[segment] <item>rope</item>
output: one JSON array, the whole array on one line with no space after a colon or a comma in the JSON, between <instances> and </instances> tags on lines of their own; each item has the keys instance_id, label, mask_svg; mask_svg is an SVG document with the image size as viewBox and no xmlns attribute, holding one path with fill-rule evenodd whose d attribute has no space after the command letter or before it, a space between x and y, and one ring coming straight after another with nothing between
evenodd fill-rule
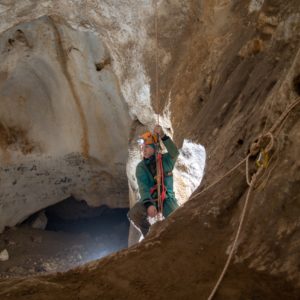
<instances>
[{"instance_id":1,"label":"rope","mask_svg":"<svg viewBox=\"0 0 300 300\"><path fill-rule=\"evenodd\" d=\"M199 192L191 196L189 200L193 199L197 197L211 188L221 181L223 179L229 175L241 165L246 161L248 160L250 156L254 156L257 152L258 154L259 148L258 143L253 143L251 146L250 150L250 154L222 176L211 184ZM270 148L273 147L274 143L274 137L272 133L280 123L281 122L277 121L268 132L260 137L261 138L265 136L269 136L272 142L271 143ZM300 103L300 97L298 100L294 102L290 105L288 107L286 110L281 116L283 115L287 116L287 115L296 105ZM284 118L280 117L279 119L282 119L282 122L285 122ZM282 129L282 123L278 131ZM248 185L250 184L249 178L247 181Z\"/></svg>"},{"instance_id":2,"label":"rope","mask_svg":"<svg viewBox=\"0 0 300 300\"><path fill-rule=\"evenodd\" d=\"M163 179L162 176L163 170L161 169L162 167L162 161L161 154L159 150L159 143L158 141L156 148L156 163L157 181L157 187L158 205L158 213L162 215L160 216L163 216L163 203L161 195L161 183Z\"/></svg>"},{"instance_id":3,"label":"rope","mask_svg":"<svg viewBox=\"0 0 300 300\"><path fill-rule=\"evenodd\" d=\"M235 170L241 165L244 163L247 158L247 157L241 161L235 166L227 172L220 178L215 181L211 184L199 192L193 195L189 198L189 200L193 199L197 197L208 190L212 187L216 185L218 183L223 179L233 172Z\"/></svg>"},{"instance_id":4,"label":"rope","mask_svg":"<svg viewBox=\"0 0 300 300\"><path fill-rule=\"evenodd\" d=\"M250 156L248 155L246 159L246 181L249 187L250 185L251 187L251 182L249 178L249 160Z\"/></svg>"},{"instance_id":5,"label":"rope","mask_svg":"<svg viewBox=\"0 0 300 300\"><path fill-rule=\"evenodd\" d=\"M162 155L160 152L159 161L159 165L160 175L161 189L162 193L160 195L160 209L161 217L163 217L163 204L166 196L165 193L166 193L165 191L164 176L163 163L162 159Z\"/></svg>"},{"instance_id":6,"label":"rope","mask_svg":"<svg viewBox=\"0 0 300 300\"><path fill-rule=\"evenodd\" d=\"M157 4L158 0L154 0L155 2L155 90L155 101L157 105L157 124L159 124L159 114L160 102L158 90L158 11Z\"/></svg>"},{"instance_id":7,"label":"rope","mask_svg":"<svg viewBox=\"0 0 300 300\"><path fill-rule=\"evenodd\" d=\"M157 6L158 0L154 0L155 6L155 102L157 106L157 123L159 126L159 117L160 101L158 87L159 74L158 73L158 4ZM161 180L163 170L159 169L161 168L159 160L160 150L159 152L160 138L158 134L157 150L156 153L156 162L157 178L157 182L158 204L158 211L160 215L161 213L161 218L163 215L163 202L161 196Z\"/></svg>"},{"instance_id":8,"label":"rope","mask_svg":"<svg viewBox=\"0 0 300 300\"><path fill-rule=\"evenodd\" d=\"M236 246L244 221L249 201L250 196L253 189L256 181L263 169L261 166L252 178L247 194L243 209L241 215L239 226L229 255L225 265L221 274L217 282L208 299L209 300L213 299L214 296L218 288L224 277L232 259Z\"/></svg>"},{"instance_id":9,"label":"rope","mask_svg":"<svg viewBox=\"0 0 300 300\"><path fill-rule=\"evenodd\" d=\"M254 155L258 153L259 149L262 145L264 138L268 137L270 142L264 147L266 153L272 150L274 146L274 138L273 134L276 130L276 129L280 124L279 130L281 130L284 122L286 121L287 117L294 107L296 107L300 102L300 98L296 98L298 99L291 104L287 108L281 115L276 122L266 134L260 136L257 142L253 143L250 148L250 154L246 158L241 161L224 175L206 188L200 192L194 195L191 199L196 197L208 190L230 174L242 164L246 161L246 180L249 187L243 209L241 214L240 221L230 252L224 267L220 276L212 291L207 299L212 300L222 281L226 273L232 259L241 231L244 221L249 201L250 196L260 175L263 171L265 167L264 166L260 166L257 171L252 177L250 181L249 176L249 158ZM277 134L280 132L278 130Z\"/></svg>"},{"instance_id":10,"label":"rope","mask_svg":"<svg viewBox=\"0 0 300 300\"><path fill-rule=\"evenodd\" d=\"M300 97L298 97L296 101L292 102L287 108L281 115L277 121L272 127L272 128L268 131L272 133L276 131L277 126L285 122L286 120L286 118L292 109L297 106L300 102Z\"/></svg>"},{"instance_id":11,"label":"rope","mask_svg":"<svg viewBox=\"0 0 300 300\"><path fill-rule=\"evenodd\" d=\"M246 158L246 179L249 186L249 188L247 192L246 198L243 209L241 214L240 221L234 240L231 250L221 274L208 299L209 300L213 299L214 296L216 292L226 273L232 259L234 253L236 249L237 242L239 238L240 234L244 221L249 201L251 193L252 192L259 177L262 172L263 172L264 168L263 166L260 166L257 171L250 180L249 177L249 159L251 155L251 152ZM274 145L273 138L272 134L269 143L266 147L265 149L269 149L269 151L271 151ZM270 136L269 132L267 136Z\"/></svg>"}]
</instances>

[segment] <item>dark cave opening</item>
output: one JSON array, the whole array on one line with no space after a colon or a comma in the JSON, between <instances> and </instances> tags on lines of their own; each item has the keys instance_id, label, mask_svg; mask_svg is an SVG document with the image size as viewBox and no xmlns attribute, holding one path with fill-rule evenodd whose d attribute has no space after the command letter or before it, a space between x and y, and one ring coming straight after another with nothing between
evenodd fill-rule
<instances>
[{"instance_id":1,"label":"dark cave opening","mask_svg":"<svg viewBox=\"0 0 300 300\"><path fill-rule=\"evenodd\" d=\"M10 259L0 265L0 277L31 276L38 274L57 272L63 272L86 263L103 257L128 247L129 223L127 216L128 208L111 208L107 206L91 207L84 201L79 201L72 197L69 198L41 210L32 215L23 222L14 228L9 228L3 232L0 242L0 248L6 248L10 254Z\"/></svg>"},{"instance_id":2,"label":"dark cave opening","mask_svg":"<svg viewBox=\"0 0 300 300\"><path fill-rule=\"evenodd\" d=\"M45 231L62 232L73 235L87 235L94 242L102 245L101 250L99 256L103 256L122 249L127 248L128 244L129 224L127 217L128 208L111 208L105 205L98 207L91 207L84 201L77 201L74 197L70 197L54 205L47 207L44 211L47 218L47 225ZM90 257L92 258L98 258L95 249L90 249L90 253L96 253Z\"/></svg>"},{"instance_id":3,"label":"dark cave opening","mask_svg":"<svg viewBox=\"0 0 300 300\"><path fill-rule=\"evenodd\" d=\"M48 221L45 230L58 232L61 231L72 234L87 234L92 238L102 242L111 252L113 252L127 247L129 230L129 223L127 216L128 208L110 208L107 206L102 206L94 208L89 206L85 201L77 201L74 197L70 197L60 202L46 208L45 212Z\"/></svg>"}]
</instances>

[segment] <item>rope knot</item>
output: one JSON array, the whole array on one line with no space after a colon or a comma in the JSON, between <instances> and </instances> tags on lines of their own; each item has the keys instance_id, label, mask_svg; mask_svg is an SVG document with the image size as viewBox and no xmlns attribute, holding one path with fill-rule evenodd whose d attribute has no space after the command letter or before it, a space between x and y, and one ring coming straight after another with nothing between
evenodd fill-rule
<instances>
[{"instance_id":1,"label":"rope knot","mask_svg":"<svg viewBox=\"0 0 300 300\"><path fill-rule=\"evenodd\" d=\"M258 141L256 141L252 143L250 147L250 150L249 155L251 156L255 156L259 153L260 149L260 146Z\"/></svg>"},{"instance_id":2,"label":"rope knot","mask_svg":"<svg viewBox=\"0 0 300 300\"><path fill-rule=\"evenodd\" d=\"M259 152L263 152L267 153L271 151L273 149L274 145L274 137L272 133L271 132L267 132L266 134L261 135L251 144L250 149L249 155L251 156L255 156L258 155Z\"/></svg>"}]
</instances>

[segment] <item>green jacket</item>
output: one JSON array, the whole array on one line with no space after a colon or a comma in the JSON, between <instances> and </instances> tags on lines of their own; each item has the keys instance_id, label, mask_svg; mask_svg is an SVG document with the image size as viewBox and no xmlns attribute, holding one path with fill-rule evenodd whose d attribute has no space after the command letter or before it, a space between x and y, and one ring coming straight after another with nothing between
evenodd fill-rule
<instances>
[{"instance_id":1,"label":"green jacket","mask_svg":"<svg viewBox=\"0 0 300 300\"><path fill-rule=\"evenodd\" d=\"M157 208L157 203L153 199L151 195L150 190L156 183L156 182L149 169L147 166L148 161L144 159L137 166L136 171L136 175L139 188L140 198L147 208L150 205L155 205ZM162 159L164 172L165 175L173 171L174 166L179 154L177 147L169 137L164 137L163 142L168 152L162 155ZM178 206L173 189L173 175L169 176L164 176L164 181L166 189L167 194L164 203L163 213L166 218L173 210L175 210Z\"/></svg>"}]
</instances>

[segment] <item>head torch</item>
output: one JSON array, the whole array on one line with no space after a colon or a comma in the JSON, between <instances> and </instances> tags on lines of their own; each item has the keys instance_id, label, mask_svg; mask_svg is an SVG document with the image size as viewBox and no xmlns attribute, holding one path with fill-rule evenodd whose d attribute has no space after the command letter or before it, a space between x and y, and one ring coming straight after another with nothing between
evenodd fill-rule
<instances>
[{"instance_id":1,"label":"head torch","mask_svg":"<svg viewBox=\"0 0 300 300\"><path fill-rule=\"evenodd\" d=\"M138 145L141 146L145 144L145 143L144 139L140 138L137 140Z\"/></svg>"}]
</instances>

